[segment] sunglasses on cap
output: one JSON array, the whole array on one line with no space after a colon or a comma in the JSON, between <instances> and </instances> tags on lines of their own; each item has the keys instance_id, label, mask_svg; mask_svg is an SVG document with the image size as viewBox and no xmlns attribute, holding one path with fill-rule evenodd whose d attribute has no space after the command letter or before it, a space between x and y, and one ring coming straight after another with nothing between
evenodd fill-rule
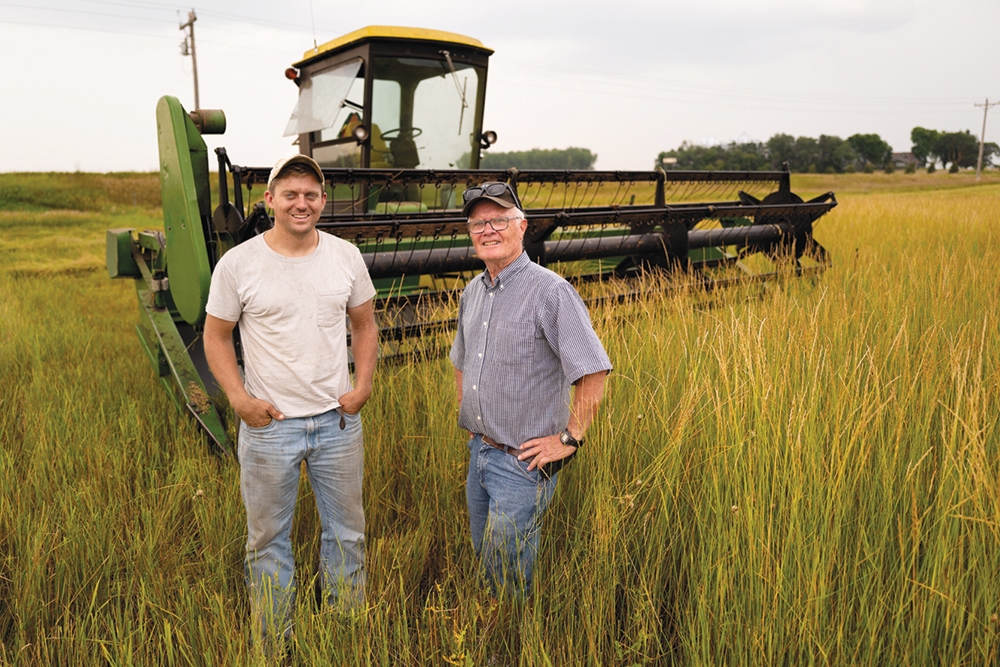
<instances>
[{"instance_id":1,"label":"sunglasses on cap","mask_svg":"<svg viewBox=\"0 0 1000 667\"><path fill-rule=\"evenodd\" d=\"M497 197L506 199L503 195L508 194L511 202L519 209L523 210L521 203L514 189L507 182L490 182L479 186L466 189L463 193L463 203L467 204L476 199L482 197Z\"/></svg>"}]
</instances>

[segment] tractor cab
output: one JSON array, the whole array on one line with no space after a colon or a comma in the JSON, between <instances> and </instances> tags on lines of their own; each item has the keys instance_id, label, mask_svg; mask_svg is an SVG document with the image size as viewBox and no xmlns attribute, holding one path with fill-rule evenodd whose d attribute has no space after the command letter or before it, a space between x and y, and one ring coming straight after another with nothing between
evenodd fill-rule
<instances>
[{"instance_id":1,"label":"tractor cab","mask_svg":"<svg viewBox=\"0 0 1000 667\"><path fill-rule=\"evenodd\" d=\"M443 31L371 25L308 51L285 74L299 86L299 98L285 131L285 136L297 135L300 152L312 156L323 168L440 169L478 169L480 150L495 141L495 134L482 132L488 57L494 52L474 39ZM376 209L380 202L409 200L414 193L382 190L376 194L366 193L363 201L354 201L349 207L359 212ZM343 194L335 192L331 202L338 202L338 212L345 212Z\"/></svg>"}]
</instances>

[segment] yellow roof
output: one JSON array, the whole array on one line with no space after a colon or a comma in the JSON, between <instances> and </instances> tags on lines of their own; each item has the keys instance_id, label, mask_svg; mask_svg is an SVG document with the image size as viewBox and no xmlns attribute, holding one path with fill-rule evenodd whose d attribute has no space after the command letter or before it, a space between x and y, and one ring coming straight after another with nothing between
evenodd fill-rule
<instances>
[{"instance_id":1,"label":"yellow roof","mask_svg":"<svg viewBox=\"0 0 1000 667\"><path fill-rule=\"evenodd\" d=\"M369 38L384 38L450 42L478 48L493 53L492 49L486 48L479 40L454 33L436 30L393 26L368 26L352 32L305 52L302 59L296 66L323 53L333 51L357 41Z\"/></svg>"}]
</instances>

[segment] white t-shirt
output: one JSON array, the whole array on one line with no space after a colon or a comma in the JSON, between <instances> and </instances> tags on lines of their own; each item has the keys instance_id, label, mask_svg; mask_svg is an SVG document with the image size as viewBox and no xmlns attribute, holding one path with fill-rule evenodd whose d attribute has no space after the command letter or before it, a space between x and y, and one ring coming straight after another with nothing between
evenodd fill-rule
<instances>
[{"instance_id":1,"label":"white t-shirt","mask_svg":"<svg viewBox=\"0 0 1000 667\"><path fill-rule=\"evenodd\" d=\"M262 236L257 236L225 253L214 270L206 311L219 319L239 323L245 368L245 387L250 396L270 402L287 417L305 417L323 413L339 406L339 397L351 390L346 339L346 308L360 305L373 298L376 292L359 250L348 242L321 231L317 248L309 256L292 258L283 256L270 249Z\"/></svg>"}]
</instances>

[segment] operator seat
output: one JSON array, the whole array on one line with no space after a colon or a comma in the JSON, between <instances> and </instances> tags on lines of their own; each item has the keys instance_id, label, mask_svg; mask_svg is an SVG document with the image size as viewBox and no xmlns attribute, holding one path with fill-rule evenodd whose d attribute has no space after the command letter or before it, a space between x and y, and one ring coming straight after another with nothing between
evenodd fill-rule
<instances>
[{"instance_id":1,"label":"operator seat","mask_svg":"<svg viewBox=\"0 0 1000 667\"><path fill-rule=\"evenodd\" d=\"M388 161L391 151L384 140L381 136L381 132L378 125L373 123L371 127L370 142L370 168L391 168L393 165ZM361 117L357 112L352 112L348 117L338 134L338 138L343 138L352 137L354 129L363 123Z\"/></svg>"},{"instance_id":2,"label":"operator seat","mask_svg":"<svg viewBox=\"0 0 1000 667\"><path fill-rule=\"evenodd\" d=\"M393 166L397 168L412 169L417 167L420 163L417 147L414 138L409 135L404 135L390 140L389 148L393 157Z\"/></svg>"}]
</instances>

